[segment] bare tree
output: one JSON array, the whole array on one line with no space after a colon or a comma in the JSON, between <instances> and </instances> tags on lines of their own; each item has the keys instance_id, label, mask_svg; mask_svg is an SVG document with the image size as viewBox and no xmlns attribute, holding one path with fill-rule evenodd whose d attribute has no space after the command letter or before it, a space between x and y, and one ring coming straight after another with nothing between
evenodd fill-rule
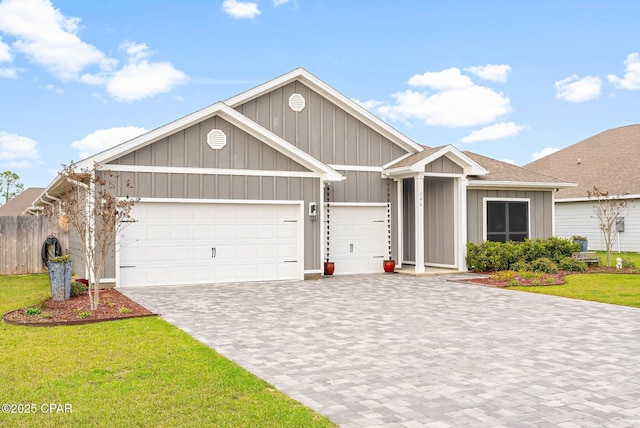
<instances>
[{"instance_id":1,"label":"bare tree","mask_svg":"<svg viewBox=\"0 0 640 428\"><path fill-rule=\"evenodd\" d=\"M0 173L0 196L4 198L4 204L16 196L23 191L24 187L22 183L19 182L20 178L17 174L10 171L7 171Z\"/></svg>"},{"instance_id":2,"label":"bare tree","mask_svg":"<svg viewBox=\"0 0 640 428\"><path fill-rule=\"evenodd\" d=\"M120 182L119 176L108 170L102 170L97 162L90 168L79 169L74 162L64 166L60 174L65 182L65 189L60 199L60 208L68 223L79 235L86 264L89 269L89 291L91 310L97 309L99 304L99 282L109 255L109 251L113 248L117 234L132 219L130 215L132 208L138 199L124 194L132 188L128 180L124 183Z\"/></svg>"},{"instance_id":3,"label":"bare tree","mask_svg":"<svg viewBox=\"0 0 640 428\"><path fill-rule=\"evenodd\" d=\"M621 197L625 195L610 196L608 192L599 190L595 185L592 190L588 192L588 197L595 201L593 208L596 217L599 223L599 227L602 232L607 254L606 266L610 266L611 262L611 256L613 245L615 240L616 226L616 222L619 217L624 217L630 208L627 201Z\"/></svg>"}]
</instances>

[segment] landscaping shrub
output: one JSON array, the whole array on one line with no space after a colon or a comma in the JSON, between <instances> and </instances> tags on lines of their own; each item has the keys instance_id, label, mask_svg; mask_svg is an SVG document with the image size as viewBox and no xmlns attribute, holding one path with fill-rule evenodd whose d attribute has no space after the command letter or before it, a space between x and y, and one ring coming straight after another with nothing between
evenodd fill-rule
<instances>
[{"instance_id":1,"label":"landscaping shrub","mask_svg":"<svg viewBox=\"0 0 640 428\"><path fill-rule=\"evenodd\" d=\"M622 258L622 267L625 268L637 268L636 263L631 260L627 258Z\"/></svg>"},{"instance_id":2,"label":"landscaping shrub","mask_svg":"<svg viewBox=\"0 0 640 428\"><path fill-rule=\"evenodd\" d=\"M529 269L527 265L541 258L546 258L554 263L558 263L566 257L570 257L573 252L580 251L580 245L572 240L565 238L552 237L547 239L528 239L523 242L508 242L504 243L485 241L479 244L473 243L467 243L467 267L472 270L481 271L491 271L511 269L519 271Z\"/></svg>"},{"instance_id":3,"label":"landscaping shrub","mask_svg":"<svg viewBox=\"0 0 640 428\"><path fill-rule=\"evenodd\" d=\"M558 267L562 270L578 272L585 272L587 269L587 264L583 261L575 259L571 257L566 257L560 260Z\"/></svg>"},{"instance_id":4,"label":"landscaping shrub","mask_svg":"<svg viewBox=\"0 0 640 428\"><path fill-rule=\"evenodd\" d=\"M542 257L533 261L531 264L531 270L535 272L556 273L558 272L558 268L556 264L549 258L545 257Z\"/></svg>"},{"instance_id":5,"label":"landscaping shrub","mask_svg":"<svg viewBox=\"0 0 640 428\"><path fill-rule=\"evenodd\" d=\"M511 265L510 268L511 269L518 272L529 271L531 270L531 265L523 260L519 260Z\"/></svg>"},{"instance_id":6,"label":"landscaping shrub","mask_svg":"<svg viewBox=\"0 0 640 428\"><path fill-rule=\"evenodd\" d=\"M75 297L80 295L86 292L87 290L87 286L82 283L75 281L71 283L70 294L71 297Z\"/></svg>"}]
</instances>

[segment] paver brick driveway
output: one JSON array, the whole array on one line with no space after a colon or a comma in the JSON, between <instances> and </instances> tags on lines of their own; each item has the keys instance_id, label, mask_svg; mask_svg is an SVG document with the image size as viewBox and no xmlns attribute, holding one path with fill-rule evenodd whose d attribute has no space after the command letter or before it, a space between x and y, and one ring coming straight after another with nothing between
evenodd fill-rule
<instances>
[{"instance_id":1,"label":"paver brick driveway","mask_svg":"<svg viewBox=\"0 0 640 428\"><path fill-rule=\"evenodd\" d=\"M469 426L506 427L545 426L608 426L613 427L640 426L640 309L588 302L452 282L456 277L420 277L381 275L346 276L310 281L232 284L180 287L153 287L121 290L135 300L291 396L345 427L396 426Z\"/></svg>"}]
</instances>

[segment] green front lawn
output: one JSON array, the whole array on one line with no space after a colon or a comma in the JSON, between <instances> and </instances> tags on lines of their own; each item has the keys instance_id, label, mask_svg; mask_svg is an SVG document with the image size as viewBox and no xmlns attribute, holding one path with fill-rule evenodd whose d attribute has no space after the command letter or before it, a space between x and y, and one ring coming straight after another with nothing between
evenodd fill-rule
<instances>
[{"instance_id":1,"label":"green front lawn","mask_svg":"<svg viewBox=\"0 0 640 428\"><path fill-rule=\"evenodd\" d=\"M569 275L565 277L566 284L554 286L545 286L509 287L509 289L580 299L635 307L640 307L640 275L630 274L607 274L599 273L597 274L581 274Z\"/></svg>"},{"instance_id":2,"label":"green front lawn","mask_svg":"<svg viewBox=\"0 0 640 428\"><path fill-rule=\"evenodd\" d=\"M615 251L611 253L611 265L615 267L616 258L619 257L623 258L635 263L636 267L640 267L640 253L636 252L621 252L619 253ZM598 257L602 260L602 263L606 265L606 261L607 253L606 251L597 251L596 253Z\"/></svg>"},{"instance_id":3,"label":"green front lawn","mask_svg":"<svg viewBox=\"0 0 640 428\"><path fill-rule=\"evenodd\" d=\"M0 355L1 403L35 404L36 414L0 413L0 426L24 427L31 426L122 426L188 427L199 426L269 426L278 427L335 426L332 422L281 393L268 384L166 322L158 318L141 318L78 326L44 327L19 327L0 323ZM0 313L37 304L49 297L48 280L45 275L0 276ZM50 413L48 403L60 404L60 413Z\"/></svg>"}]
</instances>

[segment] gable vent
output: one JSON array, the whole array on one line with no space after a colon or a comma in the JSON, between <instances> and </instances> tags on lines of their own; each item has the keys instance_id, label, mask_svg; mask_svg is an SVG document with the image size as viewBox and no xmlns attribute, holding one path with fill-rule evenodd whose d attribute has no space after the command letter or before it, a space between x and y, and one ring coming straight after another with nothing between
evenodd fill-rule
<instances>
[{"instance_id":1,"label":"gable vent","mask_svg":"<svg viewBox=\"0 0 640 428\"><path fill-rule=\"evenodd\" d=\"M303 110L305 106L305 100L304 98L301 94L295 93L289 97L289 105L292 110L296 112L299 112Z\"/></svg>"},{"instance_id":2,"label":"gable vent","mask_svg":"<svg viewBox=\"0 0 640 428\"><path fill-rule=\"evenodd\" d=\"M226 144L226 134L222 130L218 129L212 129L207 135L207 142L210 147L215 150L219 150L223 148Z\"/></svg>"}]
</instances>

